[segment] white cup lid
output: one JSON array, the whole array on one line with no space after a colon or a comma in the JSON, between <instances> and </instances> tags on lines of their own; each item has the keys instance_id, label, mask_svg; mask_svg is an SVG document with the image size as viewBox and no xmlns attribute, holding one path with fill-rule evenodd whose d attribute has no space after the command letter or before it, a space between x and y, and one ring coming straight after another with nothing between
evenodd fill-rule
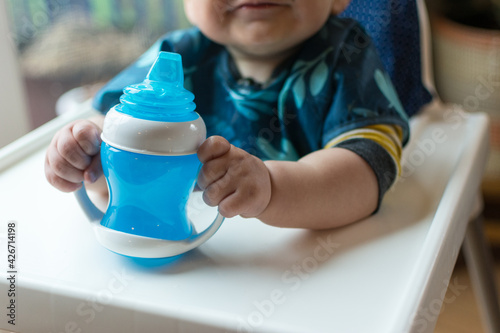
<instances>
[{"instance_id":1,"label":"white cup lid","mask_svg":"<svg viewBox=\"0 0 500 333\"><path fill-rule=\"evenodd\" d=\"M112 108L108 113L105 118L101 137L104 142L114 147L119 149L136 153L155 155L182 155L195 154L199 146L203 143L206 138L206 127L204 121L199 115L195 120L183 122L166 122L147 120L132 117L123 113L119 112Z\"/></svg>"}]
</instances>

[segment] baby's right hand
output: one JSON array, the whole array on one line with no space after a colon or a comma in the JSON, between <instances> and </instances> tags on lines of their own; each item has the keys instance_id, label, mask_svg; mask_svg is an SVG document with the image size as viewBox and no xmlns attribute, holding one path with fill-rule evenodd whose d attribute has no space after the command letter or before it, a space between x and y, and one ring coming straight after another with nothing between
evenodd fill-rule
<instances>
[{"instance_id":1,"label":"baby's right hand","mask_svg":"<svg viewBox=\"0 0 500 333\"><path fill-rule=\"evenodd\" d=\"M83 180L89 183L93 183L103 175L101 164L100 153L99 155L101 142L100 136L101 130L96 124L88 120L78 120L63 127L54 137L46 153L45 166L45 175L51 185L64 192L71 192L80 188Z\"/></svg>"}]
</instances>

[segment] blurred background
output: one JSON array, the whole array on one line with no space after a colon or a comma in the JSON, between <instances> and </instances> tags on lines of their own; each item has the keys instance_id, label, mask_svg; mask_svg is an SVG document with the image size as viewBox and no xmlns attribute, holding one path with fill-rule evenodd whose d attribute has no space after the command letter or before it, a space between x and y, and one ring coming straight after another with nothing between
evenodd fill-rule
<instances>
[{"instance_id":1,"label":"blurred background","mask_svg":"<svg viewBox=\"0 0 500 333\"><path fill-rule=\"evenodd\" d=\"M428 1L431 12L431 21L433 30L435 75L437 89L443 101L459 104L466 110L471 112L482 111L489 114L491 121L491 152L483 186L488 198L494 198L498 201L500 193L500 0L439 0Z\"/></svg>"},{"instance_id":2,"label":"blurred background","mask_svg":"<svg viewBox=\"0 0 500 333\"><path fill-rule=\"evenodd\" d=\"M63 94L75 88L82 87L71 94L72 98L84 98L92 95L96 89L136 59L163 34L173 29L187 27L188 23L183 12L182 0L0 0L6 4L10 35L10 42L16 51L26 93L31 128L35 128L55 117L57 113L64 112L64 103L58 109L55 104Z\"/></svg>"},{"instance_id":3,"label":"blurred background","mask_svg":"<svg viewBox=\"0 0 500 333\"><path fill-rule=\"evenodd\" d=\"M431 16L435 78L437 91L445 102L457 104L470 112L486 112L490 118L490 154L481 187L485 203L484 215L486 236L491 247L496 268L497 286L500 286L500 0L426 0ZM467 287L463 293L458 296L453 303L444 306L437 322L436 333L455 332L463 333L484 332L467 271L462 257L460 256L451 279ZM449 297L457 296L448 289Z\"/></svg>"}]
</instances>

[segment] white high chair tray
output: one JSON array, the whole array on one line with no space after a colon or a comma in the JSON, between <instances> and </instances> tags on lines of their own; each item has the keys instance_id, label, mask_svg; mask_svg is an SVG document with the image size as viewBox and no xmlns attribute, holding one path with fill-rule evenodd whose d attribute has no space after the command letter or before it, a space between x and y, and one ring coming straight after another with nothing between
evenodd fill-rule
<instances>
[{"instance_id":1,"label":"white high chair tray","mask_svg":"<svg viewBox=\"0 0 500 333\"><path fill-rule=\"evenodd\" d=\"M378 214L358 223L335 230L319 232L273 228L253 219L234 218L225 221L213 238L199 248L168 264L148 267L111 252L100 245L73 195L62 193L50 186L45 179L43 168L45 149L55 130L71 119L86 116L87 112L59 118L0 151L0 223L1 253L0 306L2 310L0 328L23 333L60 332L126 333L165 332L432 332L462 240L480 180L477 170L485 165L487 141L487 118L481 114L466 115L450 109L439 116L429 110L412 120L412 139L404 154L404 176L394 189L388 193ZM10 284L6 242L9 221L16 224L15 297L8 296ZM210 220L214 211L196 205L191 215ZM15 327L8 323L8 306L13 298L15 302ZM483 135L471 135L479 130Z\"/></svg>"}]
</instances>

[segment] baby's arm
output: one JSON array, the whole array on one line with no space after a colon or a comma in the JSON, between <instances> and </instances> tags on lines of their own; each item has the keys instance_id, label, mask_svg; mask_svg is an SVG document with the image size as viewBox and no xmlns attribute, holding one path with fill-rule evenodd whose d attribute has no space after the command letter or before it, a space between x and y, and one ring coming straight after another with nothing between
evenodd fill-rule
<instances>
[{"instance_id":1,"label":"baby's arm","mask_svg":"<svg viewBox=\"0 0 500 333\"><path fill-rule=\"evenodd\" d=\"M378 183L374 172L364 159L355 153L341 148L332 148L320 150L307 155L296 162L278 161L268 161L264 162L240 149L233 146L221 137L211 137L200 147L198 155L203 165L197 183L204 192L203 196L208 205L219 206L220 213L228 218L237 215L245 217L256 217L268 224L280 227L293 227L313 229L326 229L340 226L354 222L370 215L375 211L378 201Z\"/></svg>"},{"instance_id":2,"label":"baby's arm","mask_svg":"<svg viewBox=\"0 0 500 333\"><path fill-rule=\"evenodd\" d=\"M272 183L272 197L268 207L258 218L269 224L282 227L297 227L315 229L324 229L342 226L359 220L372 214L377 207L378 199L378 183L374 172L367 162L357 154L349 150L340 148L328 148L308 154L296 162L270 161L265 162L270 174Z\"/></svg>"},{"instance_id":3,"label":"baby's arm","mask_svg":"<svg viewBox=\"0 0 500 333\"><path fill-rule=\"evenodd\" d=\"M67 192L71 192L76 190L81 187L83 180L88 188L104 195L108 191L103 179L99 153L101 141L100 136L104 116L98 116L88 120L77 120L67 125L57 132L49 146L46 153L45 166L45 175L50 184L62 191Z\"/></svg>"}]
</instances>

